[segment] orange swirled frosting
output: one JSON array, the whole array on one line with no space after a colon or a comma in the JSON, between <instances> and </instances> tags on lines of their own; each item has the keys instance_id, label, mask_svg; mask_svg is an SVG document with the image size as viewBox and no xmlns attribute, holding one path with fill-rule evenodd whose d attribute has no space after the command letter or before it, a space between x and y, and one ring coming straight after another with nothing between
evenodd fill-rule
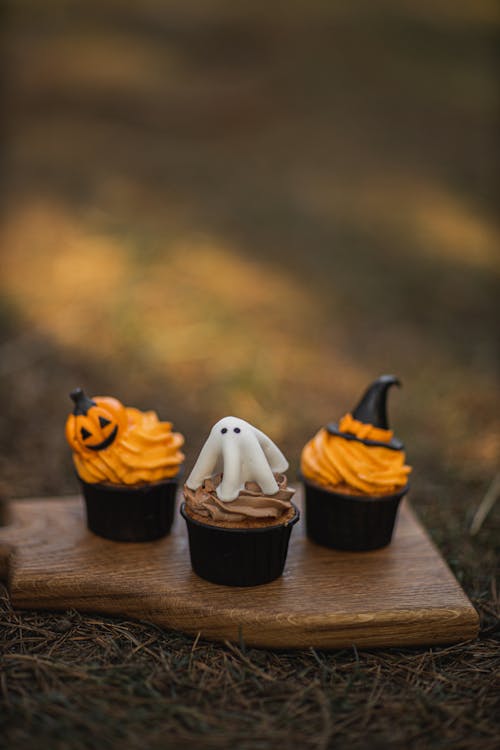
<instances>
[{"instance_id":1,"label":"orange swirled frosting","mask_svg":"<svg viewBox=\"0 0 500 750\"><path fill-rule=\"evenodd\" d=\"M301 471L304 477L321 486L348 494L385 495L402 488L406 486L411 468L405 464L405 451L377 445L367 445L358 440L348 439L322 428L304 447L301 458ZM338 428L340 433L347 433L361 439L389 443L393 437L393 432L354 419L351 414L347 414L339 422Z\"/></svg>"},{"instance_id":2,"label":"orange swirled frosting","mask_svg":"<svg viewBox=\"0 0 500 750\"><path fill-rule=\"evenodd\" d=\"M153 411L142 412L132 407L126 407L117 400L109 397L96 397L91 400L78 392L80 406L76 406L73 414L69 415L66 424L66 437L73 450L73 461L80 479L89 483L104 483L124 485L137 485L157 482L177 475L185 456L180 449L184 442L183 435L172 431L172 423L159 421L157 414Z\"/></svg>"}]
</instances>

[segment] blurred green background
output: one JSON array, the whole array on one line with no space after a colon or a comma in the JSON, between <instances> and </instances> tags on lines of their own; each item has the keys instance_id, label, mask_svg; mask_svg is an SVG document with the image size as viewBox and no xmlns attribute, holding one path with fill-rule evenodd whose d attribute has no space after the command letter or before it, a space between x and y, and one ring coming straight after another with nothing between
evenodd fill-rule
<instances>
[{"instance_id":1,"label":"blurred green background","mask_svg":"<svg viewBox=\"0 0 500 750\"><path fill-rule=\"evenodd\" d=\"M88 0L84 2L7 2L3 17L5 70L4 121L6 136L1 260L0 469L5 492L13 497L77 491L63 431L71 389L81 384L91 395L115 395L129 405L155 409L185 434L190 465L213 421L230 412L252 421L277 441L297 469L301 447L320 425L345 413L372 379L384 371L399 374L405 388L390 395L391 424L405 441L414 472L414 498L433 525L463 528L496 471L500 444L498 413L498 116L498 11L490 1L276 2Z\"/></svg>"}]
</instances>

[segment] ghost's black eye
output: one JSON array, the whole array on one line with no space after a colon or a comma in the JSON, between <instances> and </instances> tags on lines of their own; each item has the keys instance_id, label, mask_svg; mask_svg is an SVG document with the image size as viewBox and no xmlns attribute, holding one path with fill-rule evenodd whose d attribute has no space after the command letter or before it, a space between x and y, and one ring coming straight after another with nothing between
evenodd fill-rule
<instances>
[{"instance_id":1,"label":"ghost's black eye","mask_svg":"<svg viewBox=\"0 0 500 750\"><path fill-rule=\"evenodd\" d=\"M241 431L242 430L238 427L235 427L234 430L235 433L240 433Z\"/></svg>"},{"instance_id":2,"label":"ghost's black eye","mask_svg":"<svg viewBox=\"0 0 500 750\"><path fill-rule=\"evenodd\" d=\"M108 425L111 424L110 420L107 419L101 416L99 418L99 423L101 427L102 428L103 428Z\"/></svg>"},{"instance_id":3,"label":"ghost's black eye","mask_svg":"<svg viewBox=\"0 0 500 750\"><path fill-rule=\"evenodd\" d=\"M80 431L80 433L83 441L87 439L91 436L91 432L90 432L83 427L82 427Z\"/></svg>"},{"instance_id":4,"label":"ghost's black eye","mask_svg":"<svg viewBox=\"0 0 500 750\"><path fill-rule=\"evenodd\" d=\"M223 434L227 433L227 427L226 429L225 427L221 429L221 433Z\"/></svg>"}]
</instances>

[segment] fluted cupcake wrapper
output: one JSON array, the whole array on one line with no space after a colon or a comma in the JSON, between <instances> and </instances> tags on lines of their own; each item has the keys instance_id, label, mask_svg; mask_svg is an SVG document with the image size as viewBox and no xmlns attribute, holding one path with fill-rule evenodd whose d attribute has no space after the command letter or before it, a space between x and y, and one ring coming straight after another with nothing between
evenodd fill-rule
<instances>
[{"instance_id":1,"label":"fluted cupcake wrapper","mask_svg":"<svg viewBox=\"0 0 500 750\"><path fill-rule=\"evenodd\" d=\"M173 523L178 476L177 477L156 483L133 487L86 483L80 479L86 507L88 528L97 535L113 541L132 542L144 542L156 540L168 534Z\"/></svg>"},{"instance_id":2,"label":"fluted cupcake wrapper","mask_svg":"<svg viewBox=\"0 0 500 750\"><path fill-rule=\"evenodd\" d=\"M265 584L281 576L284 569L292 527L299 519L299 512L294 504L295 515L287 522L274 526L251 528L223 528L200 522L187 515L184 502L181 507L181 513L187 524L192 568L197 575L209 581L220 585L245 587Z\"/></svg>"},{"instance_id":3,"label":"fluted cupcake wrapper","mask_svg":"<svg viewBox=\"0 0 500 750\"><path fill-rule=\"evenodd\" d=\"M383 496L370 496L347 495L328 490L308 481L302 477L305 489L305 511L307 536L316 543L333 549L352 551L370 551L387 546L391 541L400 501L408 490L408 485L395 493Z\"/></svg>"}]
</instances>

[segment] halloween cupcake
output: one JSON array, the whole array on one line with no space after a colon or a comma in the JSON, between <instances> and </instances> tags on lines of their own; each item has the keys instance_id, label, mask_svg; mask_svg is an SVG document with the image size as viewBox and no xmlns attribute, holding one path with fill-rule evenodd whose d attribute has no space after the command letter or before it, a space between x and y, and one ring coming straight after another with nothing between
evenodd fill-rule
<instances>
[{"instance_id":1,"label":"halloween cupcake","mask_svg":"<svg viewBox=\"0 0 500 750\"><path fill-rule=\"evenodd\" d=\"M391 375L382 375L371 384L352 413L345 414L338 423L332 423L321 429L304 447L301 458L301 473L305 488L306 527L309 538L319 544L336 549L361 551L377 549L390 543L400 500L408 490L408 476L411 470L405 463L404 446L388 427L386 401L389 388L393 385L400 385L399 380Z\"/></svg>"},{"instance_id":2,"label":"halloween cupcake","mask_svg":"<svg viewBox=\"0 0 500 750\"><path fill-rule=\"evenodd\" d=\"M150 541L168 534L172 524L178 478L184 456L180 449L184 442L183 436L172 431L172 423L160 421L154 411L143 412L131 407L126 407L117 399L110 397L87 397L79 387L70 394L75 406L66 423L66 438L73 451L73 461L81 484L86 505L88 528L97 535L117 541Z\"/></svg>"},{"instance_id":3,"label":"halloween cupcake","mask_svg":"<svg viewBox=\"0 0 500 750\"><path fill-rule=\"evenodd\" d=\"M233 417L225 417L215 424L184 487L184 503L180 510L187 524L192 567L199 576L214 583L233 586L253 586L269 582L280 576L284 568L292 526L298 521L299 512L291 500L295 490L288 488L285 473L289 463L276 445L262 432L244 420Z\"/></svg>"}]
</instances>

